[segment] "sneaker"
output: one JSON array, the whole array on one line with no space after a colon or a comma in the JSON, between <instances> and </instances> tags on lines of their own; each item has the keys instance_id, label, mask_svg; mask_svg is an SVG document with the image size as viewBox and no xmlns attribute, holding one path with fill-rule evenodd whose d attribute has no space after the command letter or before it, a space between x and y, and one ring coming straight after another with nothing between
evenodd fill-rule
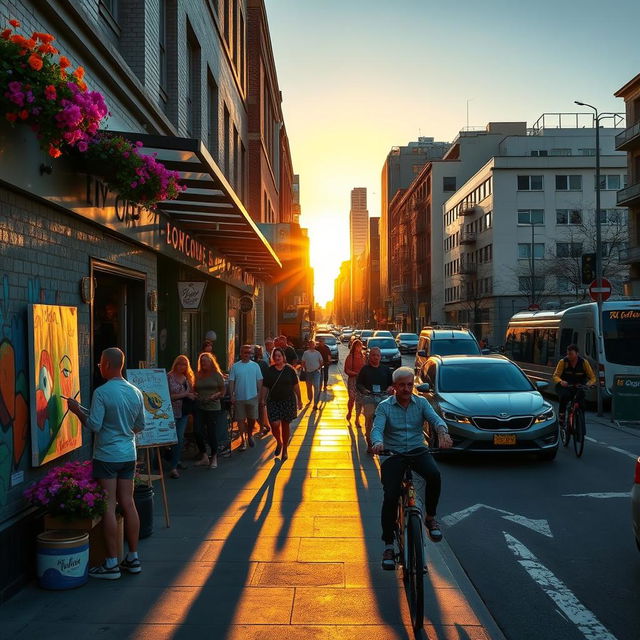
<instances>
[{"instance_id":1,"label":"sneaker","mask_svg":"<svg viewBox=\"0 0 640 640\"><path fill-rule=\"evenodd\" d=\"M247 449L247 444L246 440L243 439L243 441L239 449L243 451Z\"/></svg>"},{"instance_id":2,"label":"sneaker","mask_svg":"<svg viewBox=\"0 0 640 640\"><path fill-rule=\"evenodd\" d=\"M210 465L209 463L208 469L213 469L217 468L218 464L217 463L217 455L213 455L211 458Z\"/></svg>"},{"instance_id":3,"label":"sneaker","mask_svg":"<svg viewBox=\"0 0 640 640\"><path fill-rule=\"evenodd\" d=\"M395 570L395 553L393 549L389 548L385 548L382 558L382 568L385 570Z\"/></svg>"},{"instance_id":4,"label":"sneaker","mask_svg":"<svg viewBox=\"0 0 640 640\"><path fill-rule=\"evenodd\" d=\"M223 457L227 458L231 456L231 450L230 446L225 446L222 450L220 454Z\"/></svg>"},{"instance_id":5,"label":"sneaker","mask_svg":"<svg viewBox=\"0 0 640 640\"><path fill-rule=\"evenodd\" d=\"M141 564L139 558L136 558L129 561L126 557L120 564L120 568L128 573L137 574L141 572Z\"/></svg>"},{"instance_id":6,"label":"sneaker","mask_svg":"<svg viewBox=\"0 0 640 640\"><path fill-rule=\"evenodd\" d=\"M430 538L433 542L438 542L442 540L442 533L440 529L440 525L434 517L430 519L425 519L425 525L427 529L428 534Z\"/></svg>"},{"instance_id":7,"label":"sneaker","mask_svg":"<svg viewBox=\"0 0 640 640\"><path fill-rule=\"evenodd\" d=\"M104 565L89 568L88 575L91 577L101 579L112 580L119 579L121 575L120 567L116 565L115 567L109 568Z\"/></svg>"}]
</instances>

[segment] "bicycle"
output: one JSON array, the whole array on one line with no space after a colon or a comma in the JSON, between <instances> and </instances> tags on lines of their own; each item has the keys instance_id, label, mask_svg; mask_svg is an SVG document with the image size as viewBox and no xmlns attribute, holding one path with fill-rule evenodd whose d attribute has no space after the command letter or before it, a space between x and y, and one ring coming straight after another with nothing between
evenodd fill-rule
<instances>
[{"instance_id":1,"label":"bicycle","mask_svg":"<svg viewBox=\"0 0 640 640\"><path fill-rule=\"evenodd\" d=\"M407 467L404 472L400 498L398 502L398 510L395 535L398 552L396 556L396 562L402 567L403 575L409 598L409 605L414 633L418 633L423 629L424 617L424 573L426 573L426 556L424 544L425 539L423 526L424 515L416 496L416 490L414 486L411 468ZM386 456L395 455L409 457L421 455L426 451L433 452L432 448L425 447L410 453L401 453L390 450L383 450L378 456Z\"/></svg>"},{"instance_id":2,"label":"bicycle","mask_svg":"<svg viewBox=\"0 0 640 640\"><path fill-rule=\"evenodd\" d=\"M568 385L568 387L574 389L574 393L568 404L565 423L560 427L560 435L564 447L568 446L569 441L573 436L574 449L577 457L581 457L584 447L586 430L585 417L583 405L584 395L583 390L590 388L585 385Z\"/></svg>"}]
</instances>

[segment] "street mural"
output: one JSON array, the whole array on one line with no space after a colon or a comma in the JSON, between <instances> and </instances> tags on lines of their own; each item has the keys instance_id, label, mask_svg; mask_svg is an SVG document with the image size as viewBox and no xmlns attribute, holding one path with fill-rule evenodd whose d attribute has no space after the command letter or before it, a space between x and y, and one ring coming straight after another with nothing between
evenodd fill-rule
<instances>
[{"instance_id":1,"label":"street mural","mask_svg":"<svg viewBox=\"0 0 640 640\"><path fill-rule=\"evenodd\" d=\"M31 400L30 405L32 462L33 466L39 466L82 446L82 430L77 417L68 411L66 398L80 399L77 307L40 304L31 304L28 311L29 333L29 360Z\"/></svg>"}]
</instances>

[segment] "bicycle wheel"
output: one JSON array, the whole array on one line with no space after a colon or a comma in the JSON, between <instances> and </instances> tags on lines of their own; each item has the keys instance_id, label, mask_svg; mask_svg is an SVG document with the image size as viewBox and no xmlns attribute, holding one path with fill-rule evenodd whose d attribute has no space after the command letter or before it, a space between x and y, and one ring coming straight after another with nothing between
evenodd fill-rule
<instances>
[{"instance_id":1,"label":"bicycle wheel","mask_svg":"<svg viewBox=\"0 0 640 640\"><path fill-rule=\"evenodd\" d=\"M573 419L573 415L571 409L567 413L564 424L560 428L560 435L563 446L567 447L569 443L571 434L570 424L572 423Z\"/></svg>"},{"instance_id":2,"label":"bicycle wheel","mask_svg":"<svg viewBox=\"0 0 640 640\"><path fill-rule=\"evenodd\" d=\"M581 457L584 449L585 435L585 417L582 408L578 408L574 411L573 430L573 439L575 452L577 457Z\"/></svg>"},{"instance_id":3,"label":"bicycle wheel","mask_svg":"<svg viewBox=\"0 0 640 640\"><path fill-rule=\"evenodd\" d=\"M413 627L415 631L419 630L423 628L424 611L424 551L422 533L422 524L417 514L412 514L409 519L408 524L408 558L407 577L409 596L409 602Z\"/></svg>"}]
</instances>

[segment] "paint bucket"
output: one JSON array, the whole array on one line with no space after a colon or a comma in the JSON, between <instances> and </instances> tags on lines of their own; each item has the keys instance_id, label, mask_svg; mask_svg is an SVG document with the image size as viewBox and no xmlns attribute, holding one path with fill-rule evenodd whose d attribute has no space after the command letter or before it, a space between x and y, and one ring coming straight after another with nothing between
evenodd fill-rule
<instances>
[{"instance_id":1,"label":"paint bucket","mask_svg":"<svg viewBox=\"0 0 640 640\"><path fill-rule=\"evenodd\" d=\"M81 533L71 530L48 530L37 536L37 574L40 586L45 589L60 590L75 588L84 585L88 580L89 540L89 533Z\"/></svg>"}]
</instances>

